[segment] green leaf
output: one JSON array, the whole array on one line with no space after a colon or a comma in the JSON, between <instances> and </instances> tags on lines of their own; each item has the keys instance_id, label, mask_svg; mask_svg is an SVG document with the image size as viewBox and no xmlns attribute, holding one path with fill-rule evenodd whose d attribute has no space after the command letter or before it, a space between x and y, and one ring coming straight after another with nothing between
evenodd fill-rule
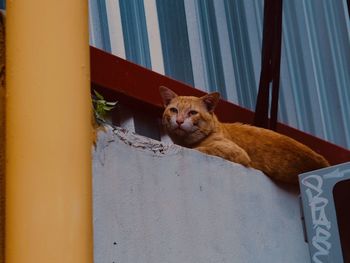
<instances>
[{"instance_id":1,"label":"green leaf","mask_svg":"<svg viewBox=\"0 0 350 263\"><path fill-rule=\"evenodd\" d=\"M119 102L117 101L113 102L106 102L106 105L114 106Z\"/></svg>"},{"instance_id":2,"label":"green leaf","mask_svg":"<svg viewBox=\"0 0 350 263\"><path fill-rule=\"evenodd\" d=\"M99 93L95 90L94 91L94 92L97 98L101 100L104 100L104 97Z\"/></svg>"},{"instance_id":3,"label":"green leaf","mask_svg":"<svg viewBox=\"0 0 350 263\"><path fill-rule=\"evenodd\" d=\"M104 106L103 109L107 111L109 111L115 108L114 106Z\"/></svg>"},{"instance_id":4,"label":"green leaf","mask_svg":"<svg viewBox=\"0 0 350 263\"><path fill-rule=\"evenodd\" d=\"M105 121L105 119L108 114L108 112L115 108L115 106L118 102L119 101L112 102L106 101L102 95L95 90L93 90L95 94L92 99L94 110L94 114L96 119L98 119L102 121Z\"/></svg>"}]
</instances>

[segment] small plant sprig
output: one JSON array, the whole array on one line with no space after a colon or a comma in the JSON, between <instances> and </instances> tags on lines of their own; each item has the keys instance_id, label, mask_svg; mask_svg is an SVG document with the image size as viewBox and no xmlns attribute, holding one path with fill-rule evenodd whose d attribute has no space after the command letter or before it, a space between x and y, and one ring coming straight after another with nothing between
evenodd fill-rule
<instances>
[{"instance_id":1,"label":"small plant sprig","mask_svg":"<svg viewBox=\"0 0 350 263\"><path fill-rule=\"evenodd\" d=\"M94 109L94 113L95 117L98 121L106 122L106 118L108 113L109 112L113 109L114 109L118 102L117 101L113 102L106 101L102 95L95 90L92 91L94 91L94 95L92 99Z\"/></svg>"}]
</instances>

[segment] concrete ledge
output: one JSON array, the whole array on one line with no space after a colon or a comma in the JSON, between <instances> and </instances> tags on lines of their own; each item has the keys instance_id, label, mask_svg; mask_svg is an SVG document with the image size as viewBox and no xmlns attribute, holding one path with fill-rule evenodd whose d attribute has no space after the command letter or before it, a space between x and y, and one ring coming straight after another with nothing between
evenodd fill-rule
<instances>
[{"instance_id":1,"label":"concrete ledge","mask_svg":"<svg viewBox=\"0 0 350 263\"><path fill-rule=\"evenodd\" d=\"M297 194L277 185L259 171L228 162L220 158L204 155L196 151L162 143L130 133L125 130L107 127L107 132L101 132L94 152L93 175L94 197L94 244L95 263L115 262L128 263L199 263L230 262L241 263L310 262L306 243L304 242Z\"/></svg>"}]
</instances>

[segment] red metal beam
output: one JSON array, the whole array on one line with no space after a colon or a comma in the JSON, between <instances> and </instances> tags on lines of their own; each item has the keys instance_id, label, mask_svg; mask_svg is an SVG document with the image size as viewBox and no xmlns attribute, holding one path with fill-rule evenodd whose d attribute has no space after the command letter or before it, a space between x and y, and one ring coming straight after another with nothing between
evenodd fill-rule
<instances>
[{"instance_id":1,"label":"red metal beam","mask_svg":"<svg viewBox=\"0 0 350 263\"><path fill-rule=\"evenodd\" d=\"M205 94L204 92L193 88L190 86L149 70L140 66L107 53L91 46L90 50L91 54L91 82L93 86L104 90L109 97L135 106L141 109L154 111L160 116L162 109L161 98L159 94L159 85L167 86L180 95L187 95L200 96ZM327 158L332 165L350 161L350 151L341 147L286 125L278 122L277 131L293 138L307 145ZM216 113L219 119L224 122L239 122L252 124L254 116L253 112L224 100L221 100L216 110Z\"/></svg>"}]
</instances>

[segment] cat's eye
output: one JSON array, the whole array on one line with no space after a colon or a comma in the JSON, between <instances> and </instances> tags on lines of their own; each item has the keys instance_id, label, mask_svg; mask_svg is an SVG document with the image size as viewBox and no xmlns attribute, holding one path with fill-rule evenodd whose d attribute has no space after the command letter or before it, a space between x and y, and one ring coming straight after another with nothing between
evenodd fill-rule
<instances>
[{"instance_id":1,"label":"cat's eye","mask_svg":"<svg viewBox=\"0 0 350 263\"><path fill-rule=\"evenodd\" d=\"M191 116L198 114L198 112L194 110L191 110L191 112L190 110L188 114Z\"/></svg>"},{"instance_id":2,"label":"cat's eye","mask_svg":"<svg viewBox=\"0 0 350 263\"><path fill-rule=\"evenodd\" d=\"M178 113L178 110L176 108L172 107L169 109L172 113Z\"/></svg>"}]
</instances>

